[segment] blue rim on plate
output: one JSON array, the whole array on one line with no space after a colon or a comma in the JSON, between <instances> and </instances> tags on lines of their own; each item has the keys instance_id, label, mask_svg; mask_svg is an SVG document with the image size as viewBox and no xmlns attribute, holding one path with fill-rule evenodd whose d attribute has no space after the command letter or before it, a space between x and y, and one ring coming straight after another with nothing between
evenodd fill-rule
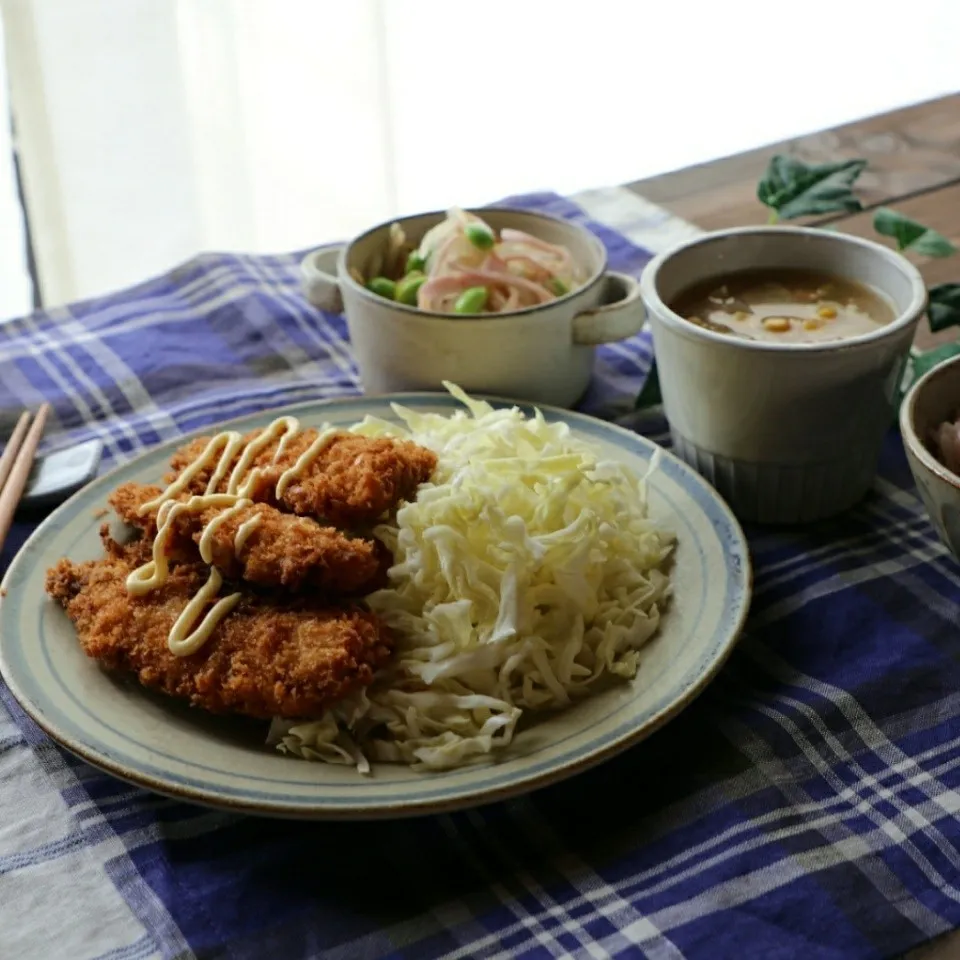
<instances>
[{"instance_id":1,"label":"blue rim on plate","mask_svg":"<svg viewBox=\"0 0 960 960\"><path fill-rule=\"evenodd\" d=\"M373 777L363 778L352 769L286 758L262 744L263 729L227 723L111 678L81 652L72 624L43 591L46 569L62 556L85 560L102 554L98 534L107 495L123 481L157 482L172 452L190 436L166 443L111 471L62 504L34 533L12 563L3 582L4 599L0 605L0 672L25 712L57 742L88 762L118 777L178 799L261 815L318 819L392 817L439 812L496 801L550 784L593 766L645 738L686 707L716 674L735 644L750 605L751 573L748 549L740 527L725 503L699 475L666 451L649 483L651 515L677 532L678 544L671 574L675 590L656 637L644 649L637 678L587 698L567 710L539 718L518 732L513 745L492 763L439 773L418 773L400 765L376 764ZM254 429L285 413L295 415L306 425L326 422L346 426L368 414L395 420L390 405L394 401L417 410L447 413L461 406L453 397L439 394L400 394L313 402L256 414L196 432L193 436L225 428ZM635 433L581 414L540 406L547 421L565 421L576 435L601 446L605 453L645 469L657 445ZM533 405L497 399L490 401L532 412Z\"/></svg>"}]
</instances>

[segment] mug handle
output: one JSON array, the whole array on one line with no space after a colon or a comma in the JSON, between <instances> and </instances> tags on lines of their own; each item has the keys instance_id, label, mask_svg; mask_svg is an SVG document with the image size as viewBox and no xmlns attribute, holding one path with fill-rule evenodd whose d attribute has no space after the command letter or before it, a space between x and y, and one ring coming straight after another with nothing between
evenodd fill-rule
<instances>
[{"instance_id":1,"label":"mug handle","mask_svg":"<svg viewBox=\"0 0 960 960\"><path fill-rule=\"evenodd\" d=\"M306 297L311 304L324 311L332 313L343 313L344 305L337 275L338 263L344 245L336 245L318 249L305 256L300 265L302 285Z\"/></svg>"},{"instance_id":2,"label":"mug handle","mask_svg":"<svg viewBox=\"0 0 960 960\"><path fill-rule=\"evenodd\" d=\"M573 342L578 345L595 345L624 339L642 330L646 314L640 291L640 285L637 280L625 274L609 271L603 275L600 306L577 314L573 320Z\"/></svg>"}]
</instances>

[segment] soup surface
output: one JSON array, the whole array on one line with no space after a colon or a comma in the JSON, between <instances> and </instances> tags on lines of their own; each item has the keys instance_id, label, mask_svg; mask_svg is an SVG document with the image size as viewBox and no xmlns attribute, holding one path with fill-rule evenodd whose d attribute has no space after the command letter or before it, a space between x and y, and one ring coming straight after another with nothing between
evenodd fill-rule
<instances>
[{"instance_id":1,"label":"soup surface","mask_svg":"<svg viewBox=\"0 0 960 960\"><path fill-rule=\"evenodd\" d=\"M672 310L692 323L721 332L761 341L803 343L848 339L871 332L895 319L894 307L885 297L865 285L826 273L786 268L776 268L739 272L714 278L689 288L681 293L670 306Z\"/></svg>"}]
</instances>

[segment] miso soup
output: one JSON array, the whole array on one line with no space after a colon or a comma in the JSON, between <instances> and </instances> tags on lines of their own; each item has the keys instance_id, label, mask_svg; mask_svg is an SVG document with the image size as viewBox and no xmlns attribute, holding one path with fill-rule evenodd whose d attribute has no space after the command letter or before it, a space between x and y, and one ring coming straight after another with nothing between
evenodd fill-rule
<instances>
[{"instance_id":1,"label":"miso soup","mask_svg":"<svg viewBox=\"0 0 960 960\"><path fill-rule=\"evenodd\" d=\"M891 322L896 315L893 305L880 293L860 283L821 272L787 268L775 268L737 272L697 284L682 292L670 306L673 311L692 323L719 332L759 341L798 343L830 341L861 336Z\"/></svg>"}]
</instances>

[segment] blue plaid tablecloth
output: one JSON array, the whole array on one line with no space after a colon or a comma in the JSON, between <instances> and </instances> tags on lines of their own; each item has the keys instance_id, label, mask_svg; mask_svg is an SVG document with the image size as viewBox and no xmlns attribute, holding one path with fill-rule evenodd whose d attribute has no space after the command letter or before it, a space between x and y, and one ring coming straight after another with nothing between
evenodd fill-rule
<instances>
[{"instance_id":1,"label":"blue plaid tablecloth","mask_svg":"<svg viewBox=\"0 0 960 960\"><path fill-rule=\"evenodd\" d=\"M368 824L308 824L267 821L197 808L134 789L67 755L45 738L0 685L0 958L51 960L413 958L886 958L960 925L960 575L930 529L913 489L898 437L890 435L874 490L860 506L838 520L792 531L748 529L756 570L756 595L746 633L722 674L690 708L655 736L600 768L518 800L455 815ZM162 440L233 415L359 390L344 321L311 309L298 292L297 257L208 255L122 293L0 325L0 431L9 429L20 409L49 399L55 406L47 448L98 436L105 444L104 468ZM570 200L544 193L511 199L516 204L584 221L607 245L614 268L635 274L679 226L658 210L621 191L593 191ZM585 410L629 424L666 443L663 420L631 413L632 401L650 366L651 341L645 334L602 350ZM33 524L20 522L3 556L4 567Z\"/></svg>"}]
</instances>

